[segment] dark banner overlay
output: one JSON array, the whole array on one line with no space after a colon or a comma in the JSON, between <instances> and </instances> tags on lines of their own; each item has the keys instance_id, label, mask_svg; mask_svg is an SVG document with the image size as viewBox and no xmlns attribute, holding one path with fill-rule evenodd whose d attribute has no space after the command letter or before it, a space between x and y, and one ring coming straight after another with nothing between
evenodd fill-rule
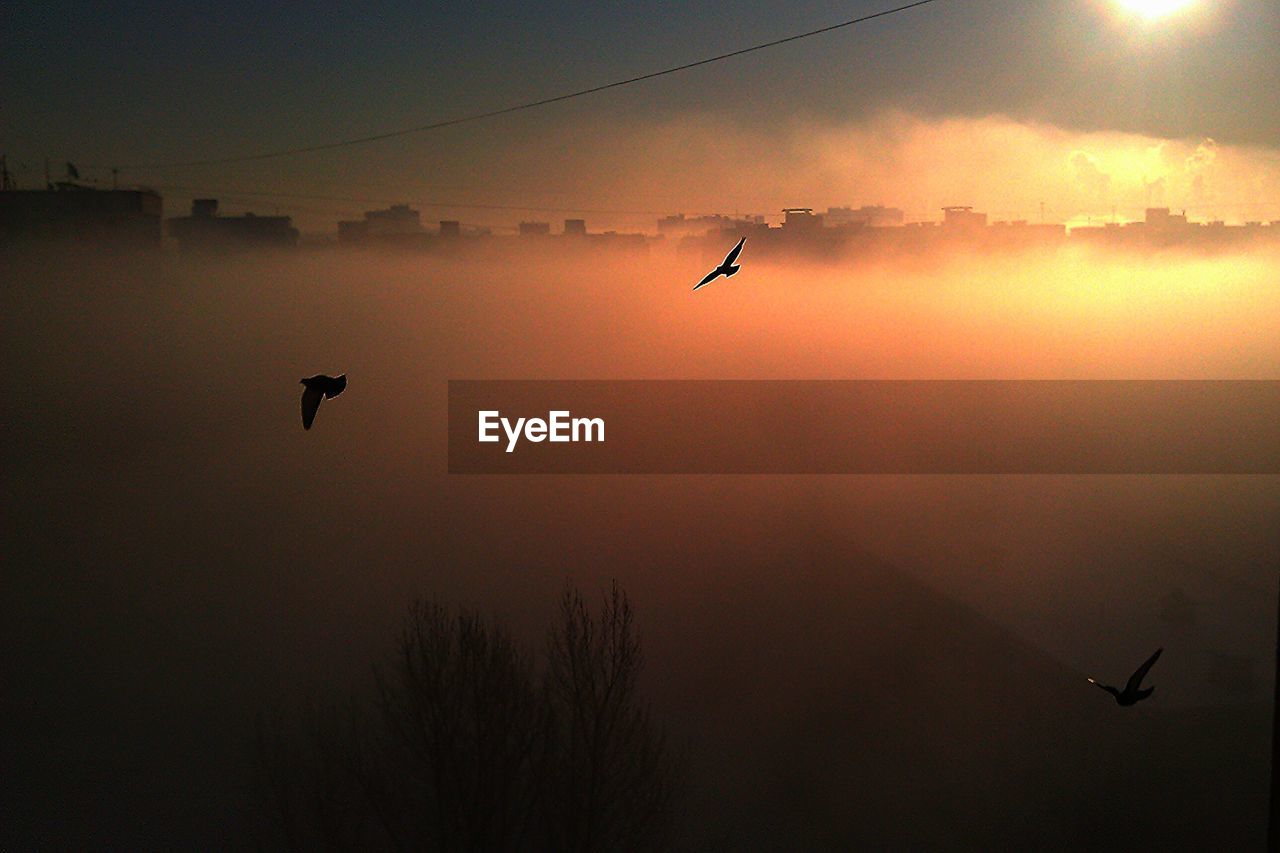
<instances>
[{"instance_id":1,"label":"dark banner overlay","mask_svg":"<svg viewBox=\"0 0 1280 853\"><path fill-rule=\"evenodd\" d=\"M808 380L484 381L449 381L449 472L456 474L1280 474L1280 381L842 381Z\"/></svg>"}]
</instances>

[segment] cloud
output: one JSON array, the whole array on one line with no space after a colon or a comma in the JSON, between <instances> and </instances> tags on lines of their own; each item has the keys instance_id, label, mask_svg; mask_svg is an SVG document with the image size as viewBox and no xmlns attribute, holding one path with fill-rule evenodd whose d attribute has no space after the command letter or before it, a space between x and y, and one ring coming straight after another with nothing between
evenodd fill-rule
<instances>
[{"instance_id":1,"label":"cloud","mask_svg":"<svg viewBox=\"0 0 1280 853\"><path fill-rule=\"evenodd\" d=\"M1164 201L1166 185L1166 180L1163 176L1152 180L1144 180L1146 189L1146 203L1146 207L1161 206Z\"/></svg>"},{"instance_id":2,"label":"cloud","mask_svg":"<svg viewBox=\"0 0 1280 853\"><path fill-rule=\"evenodd\" d=\"M1203 204L1211 199L1211 193L1209 187L1211 173L1218 156L1218 144L1212 139L1205 139L1185 161L1185 169L1191 181L1191 196L1194 204Z\"/></svg>"},{"instance_id":3,"label":"cloud","mask_svg":"<svg viewBox=\"0 0 1280 853\"><path fill-rule=\"evenodd\" d=\"M1198 145L1193 153L1186 158L1186 167L1188 172L1195 173L1202 173L1212 166L1218 155L1218 145L1213 139L1207 138Z\"/></svg>"},{"instance_id":4,"label":"cloud","mask_svg":"<svg viewBox=\"0 0 1280 853\"><path fill-rule=\"evenodd\" d=\"M887 111L857 122L789 119L764 127L707 110L658 121L638 116L626 121L584 120L537 131L480 167L464 157L480 157L472 151L440 152L440 163L406 197L461 196L432 189L432 181L453 171L484 175L467 199L495 204L524 204L672 213L753 212L777 217L782 207L884 204L903 208L909 220L936 220L945 205L973 205L994 219L1039 219L1042 202L1051 222L1105 216L1140 218L1146 206L1185 207L1193 218L1280 219L1280 148L1219 144L1211 138L1171 139L1111 131L1084 132L1002 116L927 118L901 111ZM587 213L590 228L653 229L656 216L647 213L615 214ZM491 221L504 222L521 214L494 214Z\"/></svg>"},{"instance_id":5,"label":"cloud","mask_svg":"<svg viewBox=\"0 0 1280 853\"><path fill-rule=\"evenodd\" d=\"M1079 132L997 116L933 120L890 111L865 122L842 124L796 122L764 132L701 115L637 129L608 146L583 146L607 152L594 177L605 179L614 198L638 189L685 204L689 209L724 210L726 206L772 214L779 207L879 203L901 206L913 218L937 218L940 206L970 203L998 218L1036 218L1042 200L1059 221L1082 215L1110 215L1112 208L1137 216L1149 203L1185 207L1194 215L1244 219L1235 212L1273 203L1268 217L1280 218L1280 149L1220 145L1208 137L1191 141L1113 132Z\"/></svg>"},{"instance_id":6,"label":"cloud","mask_svg":"<svg viewBox=\"0 0 1280 853\"><path fill-rule=\"evenodd\" d=\"M1077 185L1089 201L1105 202L1109 193L1110 181L1110 176L1099 168L1097 158L1085 151L1078 150L1071 153L1070 162L1075 171Z\"/></svg>"}]
</instances>

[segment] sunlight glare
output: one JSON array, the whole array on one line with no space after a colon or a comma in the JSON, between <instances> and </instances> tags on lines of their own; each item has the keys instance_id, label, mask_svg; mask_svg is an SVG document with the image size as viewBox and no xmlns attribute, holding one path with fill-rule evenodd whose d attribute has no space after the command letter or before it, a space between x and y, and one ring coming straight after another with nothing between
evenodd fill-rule
<instances>
[{"instance_id":1,"label":"sunlight glare","mask_svg":"<svg viewBox=\"0 0 1280 853\"><path fill-rule=\"evenodd\" d=\"M1190 6L1196 0L1118 0L1118 5L1124 10L1148 20L1155 20L1167 17Z\"/></svg>"}]
</instances>

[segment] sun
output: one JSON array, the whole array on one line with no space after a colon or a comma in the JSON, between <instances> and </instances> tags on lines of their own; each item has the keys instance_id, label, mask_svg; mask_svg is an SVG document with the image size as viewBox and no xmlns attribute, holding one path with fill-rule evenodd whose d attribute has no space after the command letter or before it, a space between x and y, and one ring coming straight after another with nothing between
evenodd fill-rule
<instances>
[{"instance_id":1,"label":"sun","mask_svg":"<svg viewBox=\"0 0 1280 853\"><path fill-rule=\"evenodd\" d=\"M1124 10L1148 20L1155 20L1163 18L1185 9L1193 4L1196 0L1117 0L1119 6Z\"/></svg>"}]
</instances>

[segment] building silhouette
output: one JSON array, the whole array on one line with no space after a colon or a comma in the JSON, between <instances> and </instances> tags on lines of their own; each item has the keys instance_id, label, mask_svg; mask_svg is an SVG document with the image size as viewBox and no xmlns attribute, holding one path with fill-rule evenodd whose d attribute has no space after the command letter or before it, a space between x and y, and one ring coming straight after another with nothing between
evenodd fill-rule
<instances>
[{"instance_id":1,"label":"building silhouette","mask_svg":"<svg viewBox=\"0 0 1280 853\"><path fill-rule=\"evenodd\" d=\"M31 190L7 189L0 191L0 240L6 243L24 241L69 241L85 243L159 247L162 237L162 197L149 189L121 189L103 190L67 182L59 182L46 189Z\"/></svg>"},{"instance_id":2,"label":"building silhouette","mask_svg":"<svg viewBox=\"0 0 1280 853\"><path fill-rule=\"evenodd\" d=\"M794 229L798 231L816 230L822 228L824 224L824 218L822 214L815 214L812 208L787 208L782 211L784 218L782 228L787 229Z\"/></svg>"},{"instance_id":3,"label":"building silhouette","mask_svg":"<svg viewBox=\"0 0 1280 853\"><path fill-rule=\"evenodd\" d=\"M1098 226L1075 227L1071 231L1071 239L1083 242L1145 250L1183 247L1207 249L1236 247L1266 240L1271 242L1280 238L1280 221L1264 224L1260 221L1250 222L1240 226L1231 226L1220 220L1205 222L1190 222L1185 211L1176 215L1167 208L1147 208L1142 222L1108 223Z\"/></svg>"},{"instance_id":4,"label":"building silhouette","mask_svg":"<svg viewBox=\"0 0 1280 853\"><path fill-rule=\"evenodd\" d=\"M1177 215L1172 214L1169 208L1146 208L1144 222L1148 228L1165 230L1183 228L1189 224L1185 211Z\"/></svg>"},{"instance_id":5,"label":"building silhouette","mask_svg":"<svg viewBox=\"0 0 1280 853\"><path fill-rule=\"evenodd\" d=\"M239 216L219 216L217 199L193 199L190 216L168 219L168 231L183 250L198 250L236 248L289 248L297 245L299 233L289 216L258 216L250 212Z\"/></svg>"},{"instance_id":6,"label":"building silhouette","mask_svg":"<svg viewBox=\"0 0 1280 853\"><path fill-rule=\"evenodd\" d=\"M785 255L830 260L876 252L910 255L943 246L958 247L981 247L1020 246L1058 242L1067 238L1064 225L1032 225L1025 221L1001 222L989 226L987 213L976 212L971 206L954 206L943 208L943 221L903 223L905 217L900 209L877 205L858 208L832 207L825 216L807 207L783 208L781 226L736 224L732 227L709 232L704 237L686 237L680 244L681 251L697 251L705 262L716 260L737 238L750 237L753 256Z\"/></svg>"},{"instance_id":7,"label":"building silhouette","mask_svg":"<svg viewBox=\"0 0 1280 853\"><path fill-rule=\"evenodd\" d=\"M622 233L615 231L607 231L600 233L586 235L587 245L594 247L629 251L627 252L647 253L652 240L649 236L639 233Z\"/></svg>"},{"instance_id":8,"label":"building silhouette","mask_svg":"<svg viewBox=\"0 0 1280 853\"><path fill-rule=\"evenodd\" d=\"M383 210L367 211L360 220L338 222L338 239L340 243L350 245L374 244L408 246L423 244L428 235L421 221L420 212L401 203Z\"/></svg>"},{"instance_id":9,"label":"building silhouette","mask_svg":"<svg viewBox=\"0 0 1280 853\"><path fill-rule=\"evenodd\" d=\"M703 236L711 231L723 231L738 228L748 228L755 225L764 225L765 221L763 215L730 215L715 214L687 217L681 213L663 217L657 221L657 228L660 235L667 237Z\"/></svg>"},{"instance_id":10,"label":"building silhouette","mask_svg":"<svg viewBox=\"0 0 1280 853\"><path fill-rule=\"evenodd\" d=\"M781 224L771 227L761 215L670 215L657 220L658 237L612 231L589 233L584 218L566 218L558 236L546 221L521 221L515 230L523 238L547 238L547 248L558 245L648 251L654 239L674 238L676 251L718 262L737 239L750 236L752 256L787 254L830 260L878 251L907 255L943 247L992 248L1050 246L1067 241L1144 251L1184 247L1211 250L1280 240L1280 222L1251 221L1231 226L1220 220L1194 222L1166 207L1146 208L1143 221L1070 227L1019 220L988 222L988 215L966 204L943 207L941 221L906 222L901 209L879 205L829 207L824 215L807 206L783 208ZM162 241L162 196L149 189L101 190L68 180L37 190L0 189L0 243L36 240L56 240L100 245L159 246ZM423 226L420 212L402 203L336 224L339 244L427 249L448 247L451 252L513 238L493 238L489 229L441 219L437 232ZM289 216L219 215L217 198L193 199L190 215L168 219L168 233L183 248L296 247L300 235Z\"/></svg>"},{"instance_id":11,"label":"building silhouette","mask_svg":"<svg viewBox=\"0 0 1280 853\"><path fill-rule=\"evenodd\" d=\"M943 227L948 229L974 231L985 228L987 224L987 214L975 212L971 206L949 206L943 208L944 217L943 222Z\"/></svg>"},{"instance_id":12,"label":"building silhouette","mask_svg":"<svg viewBox=\"0 0 1280 853\"><path fill-rule=\"evenodd\" d=\"M995 221L986 229L985 236L988 242L1007 246L1041 244L1048 244L1064 241L1067 237L1066 225L1051 223L1030 223L1025 220Z\"/></svg>"},{"instance_id":13,"label":"building silhouette","mask_svg":"<svg viewBox=\"0 0 1280 853\"><path fill-rule=\"evenodd\" d=\"M886 227L901 226L905 220L904 212L900 209L879 205L865 206L855 209L848 207L830 207L824 217L826 225L833 227L852 225L868 227Z\"/></svg>"}]
</instances>

